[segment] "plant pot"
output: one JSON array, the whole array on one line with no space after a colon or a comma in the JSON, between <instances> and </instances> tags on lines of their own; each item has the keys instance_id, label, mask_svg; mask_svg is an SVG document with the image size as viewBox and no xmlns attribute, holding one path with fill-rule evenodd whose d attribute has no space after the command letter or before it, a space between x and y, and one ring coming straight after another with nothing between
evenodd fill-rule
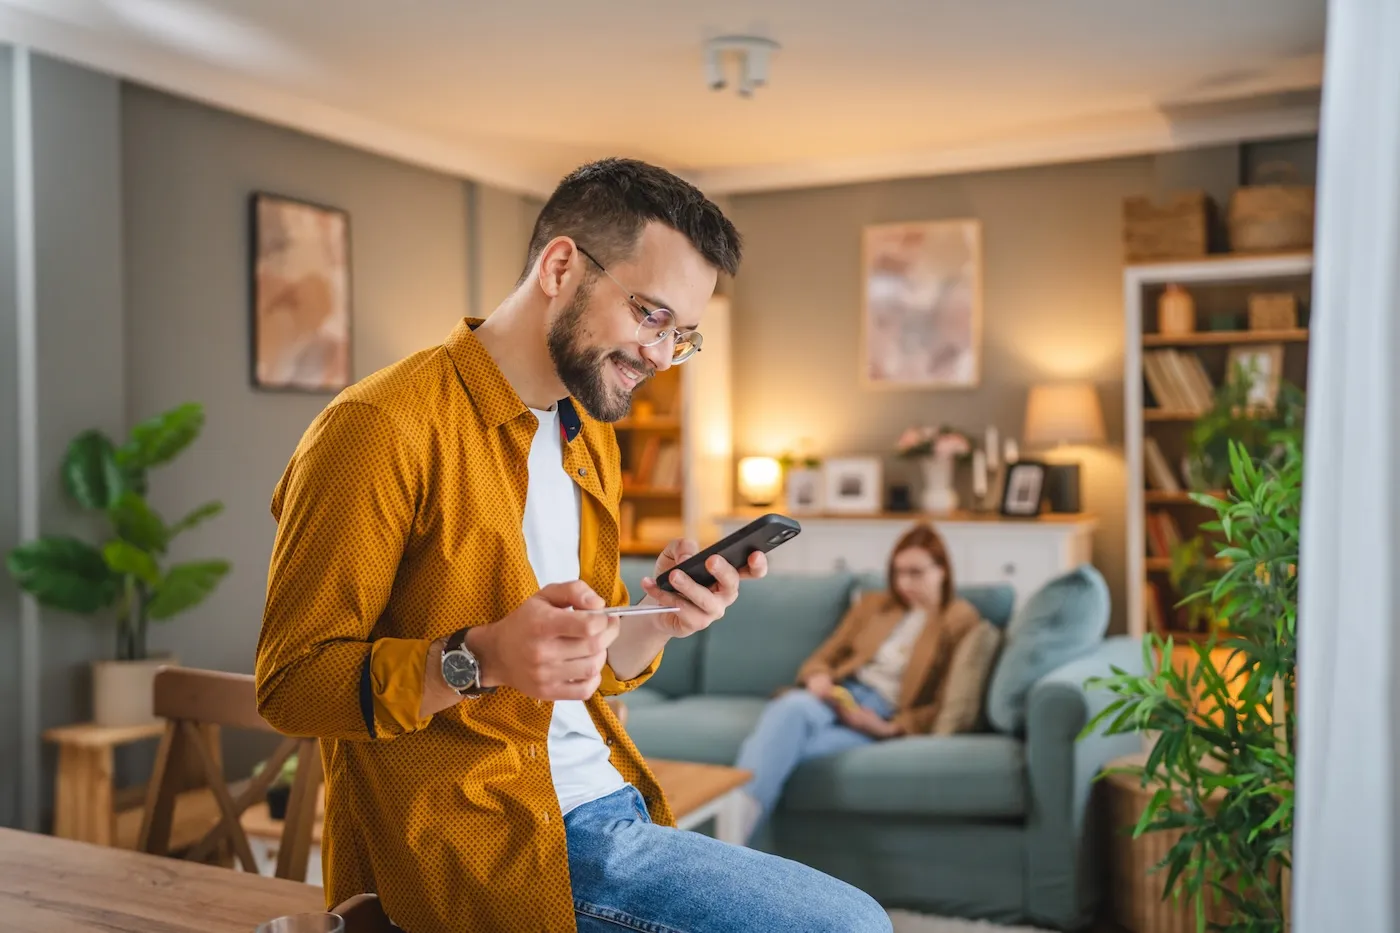
<instances>
[{"instance_id":1,"label":"plant pot","mask_svg":"<svg viewBox=\"0 0 1400 933\"><path fill-rule=\"evenodd\" d=\"M97 725L111 727L142 725L156 721L152 707L153 680L156 672L161 666L171 666L178 663L174 656L164 655L137 661L123 661L103 660L92 662L92 719Z\"/></svg>"},{"instance_id":2,"label":"plant pot","mask_svg":"<svg viewBox=\"0 0 1400 933\"><path fill-rule=\"evenodd\" d=\"M290 785L277 785L269 788L265 794L270 818L276 820L285 820L291 789Z\"/></svg>"}]
</instances>

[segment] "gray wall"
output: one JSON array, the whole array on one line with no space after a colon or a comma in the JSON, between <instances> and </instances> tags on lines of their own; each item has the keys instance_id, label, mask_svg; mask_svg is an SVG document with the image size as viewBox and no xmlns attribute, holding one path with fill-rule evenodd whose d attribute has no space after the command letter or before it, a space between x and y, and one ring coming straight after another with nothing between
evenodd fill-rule
<instances>
[{"instance_id":1,"label":"gray wall","mask_svg":"<svg viewBox=\"0 0 1400 933\"><path fill-rule=\"evenodd\" d=\"M521 274L534 223L543 205L543 201L482 185L473 185L473 228L480 234L471 242L473 279L472 298L474 315L485 317L512 291Z\"/></svg>"},{"instance_id":2,"label":"gray wall","mask_svg":"<svg viewBox=\"0 0 1400 933\"><path fill-rule=\"evenodd\" d=\"M90 539L105 523L97 517L77 512L67 499L59 474L69 441L88 427L117 435L125 421L122 292L120 87L114 79L40 56L32 56L33 145L36 260L39 481L40 519L42 533L70 533ZM43 728L87 719L90 712L88 661L112 656L115 646L114 629L93 619L43 610L41 616L40 720ZM41 784L45 802L51 797L50 781ZM54 750L46 748L46 760L52 765Z\"/></svg>"},{"instance_id":3,"label":"gray wall","mask_svg":"<svg viewBox=\"0 0 1400 933\"><path fill-rule=\"evenodd\" d=\"M152 648L172 651L183 664L251 673L275 528L268 509L273 489L302 433L332 396L256 391L249 385L249 318L247 196L259 189L344 208L350 213L353 266L353 378L357 379L424 347L441 342L468 309L466 188L464 182L134 86L122 93L127 293L126 353L128 418L134 422L182 402L201 401L208 411L205 433L182 457L153 476L153 501L166 515L174 515L210 498L222 499L227 512L181 539L175 559L218 556L231 560L233 572L206 604L152 631Z\"/></svg>"},{"instance_id":4,"label":"gray wall","mask_svg":"<svg viewBox=\"0 0 1400 933\"><path fill-rule=\"evenodd\" d=\"M1021 436L1028 389L1038 381L1085 379L1098 385L1109 437L1104 447L1073 449L1080 462L1086 508L1100 517L1093 558L1109 581L1114 601L1113 630L1126 629L1126 478L1122 452L1124 336L1121 251L1121 206L1124 196L1195 187L1208 189L1222 204L1257 157L1251 147L1233 146L1133 158L733 197L729 212L747 241L745 264L734 284L735 455L779 453L806 437L819 455L887 454L904 426L945 421L977 433L994 423L1004 435ZM863 392L858 383L861 229L865 224L960 217L980 219L984 230L982 384L973 390ZM1313 139L1268 145L1268 157L1289 157L1307 165ZM890 457L886 462L887 482L918 482L910 464Z\"/></svg>"},{"instance_id":5,"label":"gray wall","mask_svg":"<svg viewBox=\"0 0 1400 933\"><path fill-rule=\"evenodd\" d=\"M0 380L0 558L19 541L18 488L19 477L18 384L15 374L18 368L17 317L15 294L14 165L14 133L12 107L12 56L9 48L0 46L0 373L5 374ZM0 571L0 760L7 764L0 768L0 826L19 826L20 733L19 636L19 594L8 573Z\"/></svg>"}]
</instances>

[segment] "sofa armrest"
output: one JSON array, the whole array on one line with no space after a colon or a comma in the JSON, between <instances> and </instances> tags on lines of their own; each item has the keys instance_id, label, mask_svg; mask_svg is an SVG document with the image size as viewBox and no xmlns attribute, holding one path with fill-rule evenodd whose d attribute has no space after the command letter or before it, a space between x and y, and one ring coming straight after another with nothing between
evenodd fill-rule
<instances>
[{"instance_id":1,"label":"sofa armrest","mask_svg":"<svg viewBox=\"0 0 1400 933\"><path fill-rule=\"evenodd\" d=\"M1036 683L1029 694L1026 745L1028 781L1027 862L1027 905L1035 919L1072 930L1089 922L1101 888L1098 835L1089 807L1094 778L1110 760L1141 750L1141 738L1135 735L1106 736L1099 734L1078 738L1085 725L1114 698L1108 689L1087 689L1084 682L1092 677L1112 675L1112 668L1141 672L1141 639L1117 635L1103 641L1093 653L1056 669Z\"/></svg>"}]
</instances>

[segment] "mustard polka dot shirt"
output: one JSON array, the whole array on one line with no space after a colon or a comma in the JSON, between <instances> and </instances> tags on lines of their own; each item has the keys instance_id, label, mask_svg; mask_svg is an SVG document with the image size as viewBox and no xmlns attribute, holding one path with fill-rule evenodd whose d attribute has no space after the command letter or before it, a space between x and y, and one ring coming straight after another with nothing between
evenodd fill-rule
<instances>
[{"instance_id":1,"label":"mustard polka dot shirt","mask_svg":"<svg viewBox=\"0 0 1400 933\"><path fill-rule=\"evenodd\" d=\"M306 430L273 494L272 512L278 523L255 667L259 707L266 720L285 734L319 737L327 788L322 853L328 905L362 892L377 892L394 922L415 933L575 931L564 826L546 752L552 705L506 688L423 719L418 716L429 643L463 626L494 623L538 590L522 534L529 450L538 425L472 331L480 320L465 319L441 346L419 352L363 380L339 395ZM613 606L629 603L619 572L620 453L613 430L565 400L561 405L566 470L581 489L580 577ZM653 775L601 697L631 690L656 671L660 656L637 678L620 682L608 668L588 708L621 775L643 793L656 823L675 824Z\"/></svg>"}]
</instances>

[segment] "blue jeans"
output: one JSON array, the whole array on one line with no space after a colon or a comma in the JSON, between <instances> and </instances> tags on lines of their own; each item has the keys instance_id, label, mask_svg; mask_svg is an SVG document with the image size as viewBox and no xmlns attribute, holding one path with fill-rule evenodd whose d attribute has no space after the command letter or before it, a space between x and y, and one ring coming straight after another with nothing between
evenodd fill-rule
<instances>
[{"instance_id":1,"label":"blue jeans","mask_svg":"<svg viewBox=\"0 0 1400 933\"><path fill-rule=\"evenodd\" d=\"M570 876L579 933L619 933L625 931L660 933L891 933L891 922L885 911L870 897L854 887L801 864L744 847L730 845L701 834L652 824L640 793L630 785L612 794L574 809L565 816Z\"/></svg>"},{"instance_id":2,"label":"blue jeans","mask_svg":"<svg viewBox=\"0 0 1400 933\"><path fill-rule=\"evenodd\" d=\"M789 775L803 761L832 754L876 740L841 723L832 706L803 689L793 689L768 703L753 731L742 744L735 766L752 772L755 776L745 789L761 806L760 826L775 808ZM894 713L894 707L873 689L854 679L848 679L843 683L860 705L887 719Z\"/></svg>"}]
</instances>

